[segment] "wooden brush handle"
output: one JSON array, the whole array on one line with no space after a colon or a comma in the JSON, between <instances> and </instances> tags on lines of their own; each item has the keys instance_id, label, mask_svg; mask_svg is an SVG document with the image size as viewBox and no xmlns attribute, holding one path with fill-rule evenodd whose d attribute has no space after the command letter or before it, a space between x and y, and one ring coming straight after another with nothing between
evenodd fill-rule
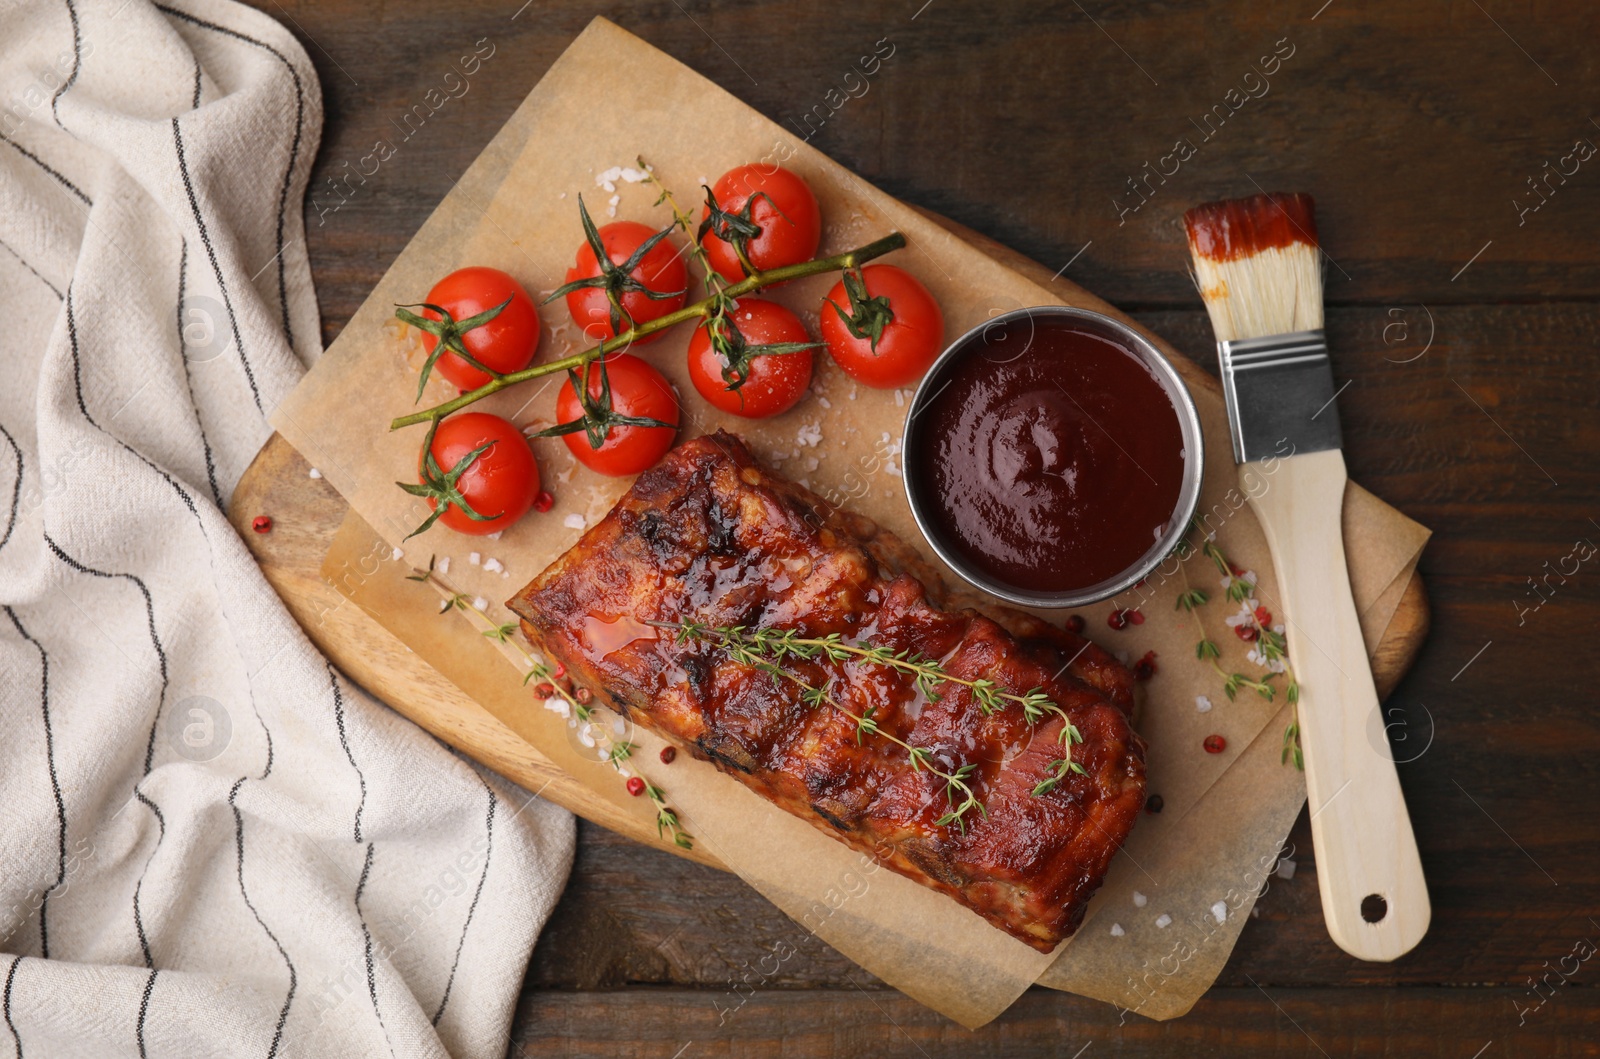
<instances>
[{"instance_id":1,"label":"wooden brush handle","mask_svg":"<svg viewBox=\"0 0 1600 1059\"><path fill-rule=\"evenodd\" d=\"M1347 477L1341 451L1332 450L1283 458L1271 474L1260 464L1246 464L1257 490L1263 478L1269 485L1252 503L1270 544L1281 600L1273 607L1285 624L1289 662L1300 684L1298 712L1319 885L1325 920L1332 939L1347 953L1367 961L1391 961L1413 948L1429 928L1431 907L1417 848L1385 731L1349 581L1340 519ZM1374 923L1372 894L1381 898L1386 910Z\"/></svg>"}]
</instances>

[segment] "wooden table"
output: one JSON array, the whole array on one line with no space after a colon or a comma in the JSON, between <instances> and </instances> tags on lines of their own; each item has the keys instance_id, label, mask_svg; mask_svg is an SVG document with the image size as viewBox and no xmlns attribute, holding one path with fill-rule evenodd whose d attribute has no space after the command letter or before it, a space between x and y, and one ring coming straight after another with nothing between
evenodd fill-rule
<instances>
[{"instance_id":1,"label":"wooden table","mask_svg":"<svg viewBox=\"0 0 1600 1059\"><path fill-rule=\"evenodd\" d=\"M903 998L798 929L735 878L582 825L574 876L531 961L513 1032L512 1056L904 1055L919 1056L1393 1055L1478 1057L1600 1054L1600 1011L1586 954L1600 941L1600 816L1593 690L1600 679L1600 555L1574 566L1574 541L1600 533L1600 158L1572 170L1574 141L1600 142L1592 105L1600 74L1590 55L1600 10L1548 11L1506 1L1406 5L1202 3L1142 11L1132 4L1012 5L687 2L642 7L551 2L268 0L257 5L295 30L319 69L327 118L313 188L352 165L443 77L450 56L484 38L496 49L481 71L335 212L308 214L309 249L329 340L458 176L590 16L605 13L782 122L812 123L815 144L875 183L1016 247L1130 311L1203 363L1214 363L1207 321L1186 275L1180 212L1202 200L1278 188L1315 193L1326 251L1330 333L1352 476L1437 532L1423 560L1435 630L1416 667L1389 700L1391 732L1434 899L1433 931L1417 950L1391 966L1348 959L1323 932L1305 816L1291 833L1298 873L1272 887L1215 987L1185 1019L1155 1025L1090 1001L1036 988L993 1025L971 1034ZM828 92L861 87L847 72L881 41L895 50L863 94L828 114ZM780 976L751 992L742 977L780 943L799 948ZM1175 140L1195 149L1177 163Z\"/></svg>"}]
</instances>

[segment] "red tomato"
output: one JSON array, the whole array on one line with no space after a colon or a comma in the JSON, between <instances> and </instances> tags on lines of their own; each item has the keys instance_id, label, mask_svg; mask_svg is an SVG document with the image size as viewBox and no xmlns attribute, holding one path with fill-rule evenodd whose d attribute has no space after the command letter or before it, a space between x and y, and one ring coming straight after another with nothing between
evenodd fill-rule
<instances>
[{"instance_id":1,"label":"red tomato","mask_svg":"<svg viewBox=\"0 0 1600 1059\"><path fill-rule=\"evenodd\" d=\"M439 476L447 476L475 450L487 445L455 480L454 487L474 512L487 519L474 519L455 503L447 503L438 521L463 534L482 535L504 530L523 516L533 504L540 489L540 474L526 438L516 426L501 417L486 413L464 412L442 420L429 445ZM430 469L424 466L418 476L424 487L440 485L437 478L430 484ZM437 512L442 501L435 495L428 500Z\"/></svg>"},{"instance_id":2,"label":"red tomato","mask_svg":"<svg viewBox=\"0 0 1600 1059\"><path fill-rule=\"evenodd\" d=\"M637 326L681 308L685 303L689 283L687 269L676 247L664 238L649 249L630 272L617 274L655 293L670 296L656 299L641 290L624 288L617 293L625 314L620 322L626 331L630 317ZM616 336L610 320L611 307L605 287L587 286L568 290L564 297L572 317L591 341L599 342ZM597 233L612 265L624 266L638 250L657 233L646 225L632 221L620 221L601 226ZM586 242L578 248L575 266L566 273L567 285L603 276L594 248ZM662 331L639 338L636 345L654 341L666 333Z\"/></svg>"},{"instance_id":3,"label":"red tomato","mask_svg":"<svg viewBox=\"0 0 1600 1059\"><path fill-rule=\"evenodd\" d=\"M535 305L520 284L505 272L487 267L465 267L446 276L431 289L426 302L445 309L457 324L511 300L493 319L463 332L460 337L468 353L483 366L503 374L518 371L532 362L540 340L540 324ZM489 375L473 367L454 352L446 350L435 365L439 373L461 390L473 390L491 381ZM439 340L434 334L424 334L425 349L431 356ZM429 308L420 314L427 320L440 321L440 315Z\"/></svg>"},{"instance_id":4,"label":"red tomato","mask_svg":"<svg viewBox=\"0 0 1600 1059\"><path fill-rule=\"evenodd\" d=\"M664 376L650 364L628 353L617 353L608 357L604 366L610 389L610 411L617 416L653 419L671 424L671 428L635 425L611 425L600 449L593 448L584 429L562 436L573 457L591 469L610 476L625 476L639 473L653 465L672 445L680 419L678 399ZM556 409L557 423L566 424L582 419L585 411L569 376L558 395ZM600 365L591 363L585 370L589 397L597 402L604 398Z\"/></svg>"},{"instance_id":5,"label":"red tomato","mask_svg":"<svg viewBox=\"0 0 1600 1059\"><path fill-rule=\"evenodd\" d=\"M858 381L872 387L891 388L909 385L919 380L944 347L944 324L941 310L929 291L911 274L893 265L873 264L862 269L866 296L874 303L863 310L853 309L844 278L836 284L821 307L820 331L833 358L842 370ZM883 323L874 350L870 335L872 314L882 310L880 299L887 299L890 319ZM840 316L841 312L861 319L865 337L852 332L851 326Z\"/></svg>"},{"instance_id":6,"label":"red tomato","mask_svg":"<svg viewBox=\"0 0 1600 1059\"><path fill-rule=\"evenodd\" d=\"M695 387L705 399L720 410L749 418L764 418L789 410L804 396L812 376L813 358L811 348L786 353L758 354L749 358L743 385L731 390L722 370L730 365L714 347L704 324L695 330L688 348L688 368ZM788 343L810 343L810 338L797 315L777 303L747 297L740 300L729 316L748 347ZM738 365L733 365L736 374L740 374Z\"/></svg>"},{"instance_id":7,"label":"red tomato","mask_svg":"<svg viewBox=\"0 0 1600 1059\"><path fill-rule=\"evenodd\" d=\"M711 189L720 209L729 214L741 214L749 207L749 221L761 230L748 238L745 251L752 265L761 271L812 259L820 243L821 228L820 213L814 194L802 178L790 171L777 166L745 165L726 172ZM721 275L735 283L746 276L733 246L710 229L705 231L701 241L711 262ZM709 215L709 207L702 210L702 228Z\"/></svg>"}]
</instances>

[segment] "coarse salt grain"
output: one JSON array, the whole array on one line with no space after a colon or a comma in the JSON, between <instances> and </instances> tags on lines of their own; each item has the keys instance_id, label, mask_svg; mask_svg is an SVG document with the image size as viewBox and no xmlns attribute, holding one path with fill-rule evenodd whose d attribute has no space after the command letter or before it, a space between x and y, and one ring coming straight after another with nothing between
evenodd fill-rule
<instances>
[{"instance_id":1,"label":"coarse salt grain","mask_svg":"<svg viewBox=\"0 0 1600 1059\"><path fill-rule=\"evenodd\" d=\"M480 566L482 559L481 553L474 551L469 553L468 559L471 564Z\"/></svg>"},{"instance_id":2,"label":"coarse salt grain","mask_svg":"<svg viewBox=\"0 0 1600 1059\"><path fill-rule=\"evenodd\" d=\"M393 549L391 559L397 561L403 558L403 550L397 547Z\"/></svg>"},{"instance_id":3,"label":"coarse salt grain","mask_svg":"<svg viewBox=\"0 0 1600 1059\"><path fill-rule=\"evenodd\" d=\"M1114 937L1122 937L1126 933L1123 927L1117 923L1113 923L1110 929L1110 935Z\"/></svg>"},{"instance_id":4,"label":"coarse salt grain","mask_svg":"<svg viewBox=\"0 0 1600 1059\"><path fill-rule=\"evenodd\" d=\"M818 395L817 400L821 407L825 409L831 409L832 406L830 401L824 396Z\"/></svg>"},{"instance_id":5,"label":"coarse salt grain","mask_svg":"<svg viewBox=\"0 0 1600 1059\"><path fill-rule=\"evenodd\" d=\"M1293 878L1297 867L1296 863L1293 859L1284 858L1279 861L1275 874L1280 878L1285 880L1289 880Z\"/></svg>"},{"instance_id":6,"label":"coarse salt grain","mask_svg":"<svg viewBox=\"0 0 1600 1059\"><path fill-rule=\"evenodd\" d=\"M1164 913L1155 920L1155 925L1159 928L1167 928L1172 922L1172 917L1168 914Z\"/></svg>"},{"instance_id":7,"label":"coarse salt grain","mask_svg":"<svg viewBox=\"0 0 1600 1059\"><path fill-rule=\"evenodd\" d=\"M816 447L822 439L821 423L811 422L802 424L797 433L796 438L797 443L810 447Z\"/></svg>"},{"instance_id":8,"label":"coarse salt grain","mask_svg":"<svg viewBox=\"0 0 1600 1059\"><path fill-rule=\"evenodd\" d=\"M504 531L496 531L486 535L486 539L493 540L500 540Z\"/></svg>"},{"instance_id":9,"label":"coarse salt grain","mask_svg":"<svg viewBox=\"0 0 1600 1059\"><path fill-rule=\"evenodd\" d=\"M479 596L474 599L473 604L475 609L481 612L486 611L488 606L488 602L486 598Z\"/></svg>"},{"instance_id":10,"label":"coarse salt grain","mask_svg":"<svg viewBox=\"0 0 1600 1059\"><path fill-rule=\"evenodd\" d=\"M903 407L905 402L904 390L894 390L894 395L896 406Z\"/></svg>"},{"instance_id":11,"label":"coarse salt grain","mask_svg":"<svg viewBox=\"0 0 1600 1059\"><path fill-rule=\"evenodd\" d=\"M1133 904L1137 907L1144 907L1147 903L1147 896L1138 891L1134 891L1132 895Z\"/></svg>"},{"instance_id":12,"label":"coarse salt grain","mask_svg":"<svg viewBox=\"0 0 1600 1059\"><path fill-rule=\"evenodd\" d=\"M505 569L503 564L496 558L491 557L485 560L483 567L486 572L501 572Z\"/></svg>"},{"instance_id":13,"label":"coarse salt grain","mask_svg":"<svg viewBox=\"0 0 1600 1059\"><path fill-rule=\"evenodd\" d=\"M312 479L321 479L323 476L321 472L317 468L313 467L309 469L308 475Z\"/></svg>"},{"instance_id":14,"label":"coarse salt grain","mask_svg":"<svg viewBox=\"0 0 1600 1059\"><path fill-rule=\"evenodd\" d=\"M1211 913L1213 917L1218 924L1225 923L1227 916L1227 905L1226 901L1220 900L1211 906Z\"/></svg>"},{"instance_id":15,"label":"coarse salt grain","mask_svg":"<svg viewBox=\"0 0 1600 1059\"><path fill-rule=\"evenodd\" d=\"M1203 695L1196 695L1195 702L1197 710L1202 713L1208 712L1212 709L1213 705L1207 696Z\"/></svg>"},{"instance_id":16,"label":"coarse salt grain","mask_svg":"<svg viewBox=\"0 0 1600 1059\"><path fill-rule=\"evenodd\" d=\"M438 559L437 564L437 569L439 573L448 573L450 562L450 558L446 556Z\"/></svg>"},{"instance_id":17,"label":"coarse salt grain","mask_svg":"<svg viewBox=\"0 0 1600 1059\"><path fill-rule=\"evenodd\" d=\"M569 513L563 520L564 527L581 530L585 528L586 522L584 518L581 514L573 513Z\"/></svg>"}]
</instances>

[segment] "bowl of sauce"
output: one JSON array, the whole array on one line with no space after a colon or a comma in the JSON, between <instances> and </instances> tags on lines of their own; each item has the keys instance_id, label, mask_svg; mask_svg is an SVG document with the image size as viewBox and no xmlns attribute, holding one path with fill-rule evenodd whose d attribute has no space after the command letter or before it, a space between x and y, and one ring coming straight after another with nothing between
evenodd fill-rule
<instances>
[{"instance_id":1,"label":"bowl of sauce","mask_svg":"<svg viewBox=\"0 0 1600 1059\"><path fill-rule=\"evenodd\" d=\"M1144 579L1179 542L1198 501L1204 449L1198 416L1186 387L1166 358L1138 331L1104 314L1059 305L1014 310L976 327L952 343L930 367L911 402L903 437L905 486L915 520L934 551L970 584L1010 602L1033 607L1074 607L1110 598Z\"/></svg>"}]
</instances>

